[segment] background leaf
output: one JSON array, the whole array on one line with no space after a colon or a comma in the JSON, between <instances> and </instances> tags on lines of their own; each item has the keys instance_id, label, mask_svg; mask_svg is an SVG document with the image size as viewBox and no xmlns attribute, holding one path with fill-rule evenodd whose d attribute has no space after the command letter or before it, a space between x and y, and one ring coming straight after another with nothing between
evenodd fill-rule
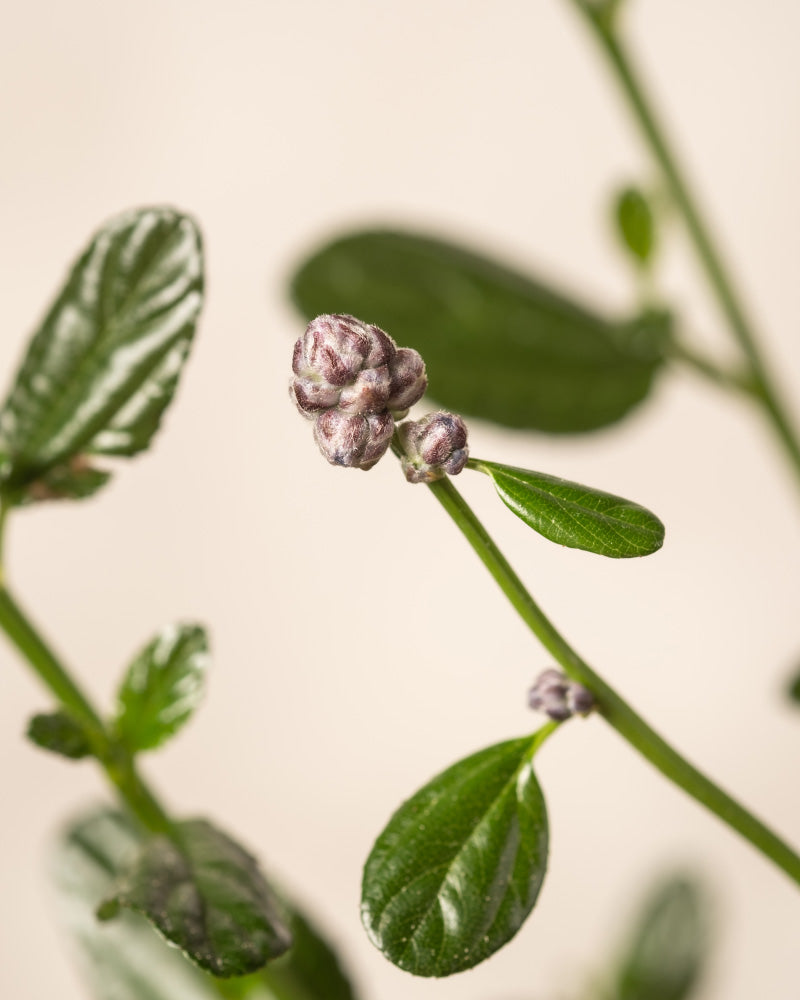
<instances>
[{"instance_id":1,"label":"background leaf","mask_svg":"<svg viewBox=\"0 0 800 1000\"><path fill-rule=\"evenodd\" d=\"M65 711L57 711L52 713L38 714L31 718L27 731L27 738L41 748L74 760L85 758L91 754L91 745L82 726Z\"/></svg>"},{"instance_id":2,"label":"background leaf","mask_svg":"<svg viewBox=\"0 0 800 1000\"><path fill-rule=\"evenodd\" d=\"M656 232L655 217L648 199L638 188L628 187L618 194L615 205L615 215L618 230L624 246L639 265L646 265L651 260L655 247Z\"/></svg>"},{"instance_id":3,"label":"background leaf","mask_svg":"<svg viewBox=\"0 0 800 1000\"><path fill-rule=\"evenodd\" d=\"M790 681L787 690L788 695L791 700L800 705L800 669Z\"/></svg>"},{"instance_id":4,"label":"background leaf","mask_svg":"<svg viewBox=\"0 0 800 1000\"><path fill-rule=\"evenodd\" d=\"M427 364L430 394L448 409L514 427L557 433L590 431L619 420L648 395L654 375L662 364L671 321L665 314L649 314L627 323L612 323L540 283L477 254L431 237L388 231L368 231L349 234L321 248L300 267L292 280L293 299L307 319L321 313L346 312L383 327L401 345L418 349Z\"/></svg>"},{"instance_id":5,"label":"background leaf","mask_svg":"<svg viewBox=\"0 0 800 1000\"><path fill-rule=\"evenodd\" d=\"M290 931L284 924L279 907L254 858L232 839L204 820L189 820L176 825L180 846L165 836L153 836L146 841L113 897L121 906L143 913L167 939L177 945L198 966L218 977L242 976L255 971L287 950L291 943Z\"/></svg>"},{"instance_id":6,"label":"background leaf","mask_svg":"<svg viewBox=\"0 0 800 1000\"><path fill-rule=\"evenodd\" d=\"M85 969L95 1000L203 1000L221 995L237 1000L357 1000L330 945L304 915L290 907L290 927L294 940L291 950L255 974L216 981L187 960L179 950L167 944L143 915L126 910L111 922L101 923L94 917L98 901L108 897L141 848L141 836L119 813L101 808L73 823L56 844L54 869L62 908L81 949Z\"/></svg>"},{"instance_id":7,"label":"background leaf","mask_svg":"<svg viewBox=\"0 0 800 1000\"><path fill-rule=\"evenodd\" d=\"M445 770L400 807L378 839L366 863L362 889L362 918L370 938L388 959L403 969L420 976L446 976L473 967L494 953L516 933L536 901L545 872L548 842L548 831L545 804L530 762L536 739L529 736L487 748Z\"/></svg>"},{"instance_id":8,"label":"background leaf","mask_svg":"<svg viewBox=\"0 0 800 1000\"><path fill-rule=\"evenodd\" d=\"M190 345L202 302L203 268L200 234L191 218L167 208L146 208L114 218L96 236L74 266L64 286L33 339L0 415L0 451L7 457L1 471L5 495L18 499L28 486L91 454L131 456L147 447L173 394ZM78 490L73 496L89 495Z\"/></svg>"},{"instance_id":9,"label":"background leaf","mask_svg":"<svg viewBox=\"0 0 800 1000\"><path fill-rule=\"evenodd\" d=\"M646 904L623 957L612 993L615 1000L687 1000L698 984L704 967L709 945L708 922L705 899L698 885L684 877L675 877L658 887Z\"/></svg>"},{"instance_id":10,"label":"background leaf","mask_svg":"<svg viewBox=\"0 0 800 1000\"><path fill-rule=\"evenodd\" d=\"M474 459L470 467L487 474L493 481L499 495L508 508L527 524L548 539L559 544L617 558L644 556L656 551L663 545L664 527L658 518L645 508L616 496L546 474Z\"/></svg>"},{"instance_id":11,"label":"background leaf","mask_svg":"<svg viewBox=\"0 0 800 1000\"><path fill-rule=\"evenodd\" d=\"M209 660L207 637L203 628L196 625L172 625L167 627L140 652L128 669L118 693L117 715L113 722L115 732L131 752L150 750L161 745L188 720L202 697L203 682Z\"/></svg>"}]
</instances>

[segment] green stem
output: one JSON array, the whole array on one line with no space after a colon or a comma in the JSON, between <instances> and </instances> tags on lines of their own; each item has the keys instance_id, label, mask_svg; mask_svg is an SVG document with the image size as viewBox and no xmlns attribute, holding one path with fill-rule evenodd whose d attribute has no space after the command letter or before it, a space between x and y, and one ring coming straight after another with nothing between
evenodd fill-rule
<instances>
[{"instance_id":1,"label":"green stem","mask_svg":"<svg viewBox=\"0 0 800 1000\"><path fill-rule=\"evenodd\" d=\"M697 373L719 387L745 396L760 402L761 398L747 371L743 372L723 369L713 360L678 340L672 340L668 347L669 354L676 360L690 367Z\"/></svg>"},{"instance_id":2,"label":"green stem","mask_svg":"<svg viewBox=\"0 0 800 1000\"><path fill-rule=\"evenodd\" d=\"M640 78L615 29L614 19L602 16L603 6L590 3L586 0L572 0L586 18L611 64L641 131L664 176L672 197L682 214L699 259L735 339L748 360L755 392L799 480L800 476L800 440L765 362L754 328L736 292L715 242L682 170L679 165Z\"/></svg>"},{"instance_id":3,"label":"green stem","mask_svg":"<svg viewBox=\"0 0 800 1000\"><path fill-rule=\"evenodd\" d=\"M560 634L541 610L466 502L447 478L428 485L430 489L460 529L522 619L568 675L588 688L594 696L598 711L621 736L670 780L715 814L770 859L800 885L800 855L712 781L695 768L657 734L579 655Z\"/></svg>"},{"instance_id":4,"label":"green stem","mask_svg":"<svg viewBox=\"0 0 800 1000\"><path fill-rule=\"evenodd\" d=\"M137 821L149 832L172 834L173 826L165 811L138 773L132 757L111 739L102 720L86 696L31 622L5 586L0 586L0 626L43 683L55 697L61 707L83 727L95 756L116 789L123 802Z\"/></svg>"}]
</instances>

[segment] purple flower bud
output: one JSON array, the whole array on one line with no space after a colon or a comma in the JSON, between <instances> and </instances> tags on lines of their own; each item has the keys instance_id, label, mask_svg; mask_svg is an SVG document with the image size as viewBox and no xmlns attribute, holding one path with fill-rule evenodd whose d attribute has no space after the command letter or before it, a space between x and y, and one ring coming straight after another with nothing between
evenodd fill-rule
<instances>
[{"instance_id":1,"label":"purple flower bud","mask_svg":"<svg viewBox=\"0 0 800 1000\"><path fill-rule=\"evenodd\" d=\"M389 364L391 379L391 387L387 405L397 419L402 419L407 413L409 408L421 399L427 387L427 380L424 362L418 352L410 348L400 348Z\"/></svg>"},{"instance_id":2,"label":"purple flower bud","mask_svg":"<svg viewBox=\"0 0 800 1000\"><path fill-rule=\"evenodd\" d=\"M407 481L414 483L428 483L443 478L445 474L455 475L461 472L468 460L467 429L461 417L444 411L439 411L427 415L418 421L409 421L398 426L398 432L404 452L401 462Z\"/></svg>"},{"instance_id":3,"label":"purple flower bud","mask_svg":"<svg viewBox=\"0 0 800 1000\"><path fill-rule=\"evenodd\" d=\"M299 411L307 416L332 406L342 405L352 412L380 412L385 409L390 392L390 375L388 366L397 353L396 346L389 336L377 327L345 315L322 315L311 321L304 334L295 344L292 365L295 377L290 391ZM374 370L379 374L365 375Z\"/></svg>"},{"instance_id":4,"label":"purple flower bud","mask_svg":"<svg viewBox=\"0 0 800 1000\"><path fill-rule=\"evenodd\" d=\"M394 420L388 412L377 414L351 414L335 408L323 411L315 418L314 435L321 452L331 464L347 467L371 468L387 450L394 428Z\"/></svg>"},{"instance_id":5,"label":"purple flower bud","mask_svg":"<svg viewBox=\"0 0 800 1000\"><path fill-rule=\"evenodd\" d=\"M547 669L540 675L530 690L528 696L528 704L531 709L542 712L555 721L565 721L575 714L586 715L594 708L594 699L590 691L578 683L569 679L566 675L555 669Z\"/></svg>"}]
</instances>

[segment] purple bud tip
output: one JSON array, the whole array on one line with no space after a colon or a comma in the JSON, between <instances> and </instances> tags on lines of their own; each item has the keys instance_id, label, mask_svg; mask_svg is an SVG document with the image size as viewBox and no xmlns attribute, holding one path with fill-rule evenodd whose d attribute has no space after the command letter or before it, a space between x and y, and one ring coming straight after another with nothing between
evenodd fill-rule
<instances>
[{"instance_id":1,"label":"purple bud tip","mask_svg":"<svg viewBox=\"0 0 800 1000\"><path fill-rule=\"evenodd\" d=\"M552 668L542 672L528 693L528 704L531 709L542 712L555 721L564 721L576 714L585 716L592 710L595 704L594 698L590 691L578 683L569 679L566 675Z\"/></svg>"},{"instance_id":2,"label":"purple bud tip","mask_svg":"<svg viewBox=\"0 0 800 1000\"><path fill-rule=\"evenodd\" d=\"M443 478L446 474L455 475L462 471L468 459L467 436L466 425L460 416L444 411L439 411L427 415L418 421L410 421L400 425L398 431L405 454L401 460L402 467L408 481L414 483L428 483Z\"/></svg>"}]
</instances>

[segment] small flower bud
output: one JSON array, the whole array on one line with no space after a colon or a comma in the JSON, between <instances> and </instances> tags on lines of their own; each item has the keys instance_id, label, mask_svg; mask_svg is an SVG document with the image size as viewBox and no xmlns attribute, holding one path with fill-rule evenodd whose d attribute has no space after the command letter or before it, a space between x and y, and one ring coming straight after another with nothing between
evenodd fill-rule
<instances>
[{"instance_id":1,"label":"small flower bud","mask_svg":"<svg viewBox=\"0 0 800 1000\"><path fill-rule=\"evenodd\" d=\"M555 721L564 721L576 714L587 715L594 706L594 698L590 691L556 669L548 669L543 672L529 691L528 704L531 709L542 712Z\"/></svg>"},{"instance_id":2,"label":"small flower bud","mask_svg":"<svg viewBox=\"0 0 800 1000\"><path fill-rule=\"evenodd\" d=\"M405 417L410 407L420 400L428 386L424 362L418 352L410 348L400 348L389 364L391 382L390 393L386 404L397 420Z\"/></svg>"},{"instance_id":3,"label":"small flower bud","mask_svg":"<svg viewBox=\"0 0 800 1000\"><path fill-rule=\"evenodd\" d=\"M418 421L410 421L398 426L398 432L404 452L401 462L407 481L414 483L428 483L443 478L445 474L455 475L461 472L468 460L467 429L461 417L444 411L439 411L427 415Z\"/></svg>"},{"instance_id":4,"label":"small flower bud","mask_svg":"<svg viewBox=\"0 0 800 1000\"><path fill-rule=\"evenodd\" d=\"M388 448L394 429L394 420L388 412L377 414L351 414L335 408L323 411L315 418L314 435L321 452L330 463L339 466L369 469L379 460Z\"/></svg>"},{"instance_id":5,"label":"small flower bud","mask_svg":"<svg viewBox=\"0 0 800 1000\"><path fill-rule=\"evenodd\" d=\"M377 327L345 315L322 315L311 321L304 334L295 344L292 365L295 376L290 391L299 411L307 416L333 406L341 405L352 412L380 412L386 408L391 388L391 378L388 366L398 351L390 337Z\"/></svg>"}]
</instances>

